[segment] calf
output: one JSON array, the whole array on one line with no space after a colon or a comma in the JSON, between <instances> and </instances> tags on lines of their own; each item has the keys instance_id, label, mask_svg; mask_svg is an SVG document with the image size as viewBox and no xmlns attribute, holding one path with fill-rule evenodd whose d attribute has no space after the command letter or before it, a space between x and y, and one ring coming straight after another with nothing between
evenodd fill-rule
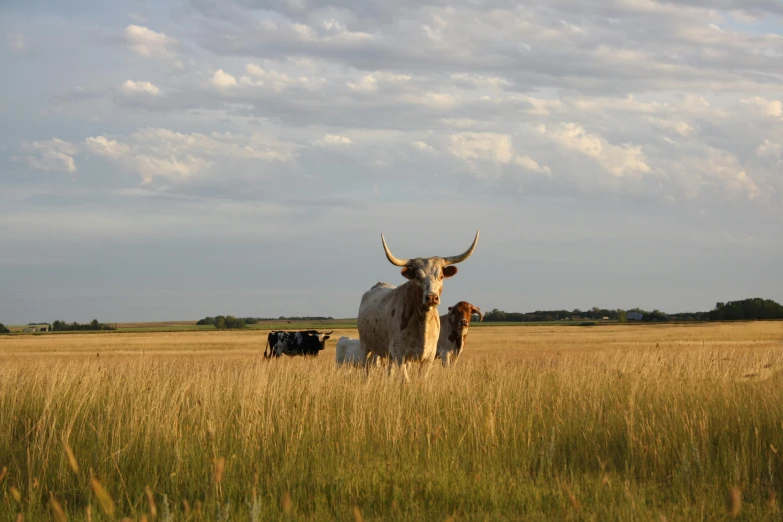
<instances>
[{"instance_id":1,"label":"calf","mask_svg":"<svg viewBox=\"0 0 783 522\"><path fill-rule=\"evenodd\" d=\"M326 340L329 339L332 332L325 333L321 333L315 330L309 330L305 331L290 332L282 331L271 331L268 335L267 344L264 353L265 358L279 357L284 354L290 356L317 356L320 351L324 349Z\"/></svg>"},{"instance_id":2,"label":"calf","mask_svg":"<svg viewBox=\"0 0 783 522\"><path fill-rule=\"evenodd\" d=\"M453 306L448 308L449 313L440 317L440 332L437 347L436 357L441 359L443 366L448 366L452 363L455 363L465 345L469 325L473 314L478 314L480 321L483 320L483 315L479 308L465 301L461 301Z\"/></svg>"},{"instance_id":3,"label":"calf","mask_svg":"<svg viewBox=\"0 0 783 522\"><path fill-rule=\"evenodd\" d=\"M341 336L338 341L336 347L336 362L338 366L345 364L360 365L365 364L367 354L362 349L361 343L359 339L354 339L345 336Z\"/></svg>"}]
</instances>

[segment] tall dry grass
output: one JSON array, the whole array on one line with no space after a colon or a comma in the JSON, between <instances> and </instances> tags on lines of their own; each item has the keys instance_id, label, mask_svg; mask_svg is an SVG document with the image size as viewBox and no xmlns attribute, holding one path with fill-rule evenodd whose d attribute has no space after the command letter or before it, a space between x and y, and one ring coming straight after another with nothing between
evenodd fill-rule
<instances>
[{"instance_id":1,"label":"tall dry grass","mask_svg":"<svg viewBox=\"0 0 783 522\"><path fill-rule=\"evenodd\" d=\"M5 519L105 520L127 518L153 520L444 520L453 514L457 520L662 520L717 520L732 516L748 520L780 520L777 502L783 492L783 330L778 322L725 326L561 328L473 328L464 357L449 371L434 366L426 376L413 371L409 383L383 372L333 368L333 343L318 359L263 361L258 350L263 333L205 333L61 336L0 340L0 517Z\"/></svg>"}]
</instances>

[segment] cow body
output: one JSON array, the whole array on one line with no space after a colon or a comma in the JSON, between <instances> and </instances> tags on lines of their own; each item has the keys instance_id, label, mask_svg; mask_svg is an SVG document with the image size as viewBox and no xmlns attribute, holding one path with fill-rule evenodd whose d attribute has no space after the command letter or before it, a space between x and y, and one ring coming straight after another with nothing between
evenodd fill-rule
<instances>
[{"instance_id":1,"label":"cow body","mask_svg":"<svg viewBox=\"0 0 783 522\"><path fill-rule=\"evenodd\" d=\"M357 321L362 353L373 355L373 359L388 358L398 364L405 365L411 361L431 362L435 358L440 330L440 321L437 311L444 279L454 276L457 272L456 264L468 258L475 248L478 238L478 231L472 245L466 252L458 256L404 259L398 259L391 254L382 235L383 246L388 260L394 265L403 267L401 273L409 281L397 287L379 282L362 295Z\"/></svg>"},{"instance_id":2,"label":"cow body","mask_svg":"<svg viewBox=\"0 0 783 522\"><path fill-rule=\"evenodd\" d=\"M279 357L284 354L290 356L317 356L321 350L325 348L325 342L330 336L332 332L326 333L321 333L314 330L292 332L284 331L271 331L268 335L267 345L264 354L264 358Z\"/></svg>"},{"instance_id":3,"label":"cow body","mask_svg":"<svg viewBox=\"0 0 783 522\"><path fill-rule=\"evenodd\" d=\"M478 314L480 320L483 320L483 315L478 307L464 301L461 301L448 309L449 313L440 317L440 333L437 345L437 349L436 358L440 359L445 367L455 363L464 348L472 315Z\"/></svg>"},{"instance_id":4,"label":"cow body","mask_svg":"<svg viewBox=\"0 0 783 522\"><path fill-rule=\"evenodd\" d=\"M397 287L379 282L363 295L359 311L358 327L363 352L382 358L390 358L399 364L413 360L424 361L434 360L440 328L439 319L436 306L425 306L421 304L421 293L415 282L409 282Z\"/></svg>"}]
</instances>

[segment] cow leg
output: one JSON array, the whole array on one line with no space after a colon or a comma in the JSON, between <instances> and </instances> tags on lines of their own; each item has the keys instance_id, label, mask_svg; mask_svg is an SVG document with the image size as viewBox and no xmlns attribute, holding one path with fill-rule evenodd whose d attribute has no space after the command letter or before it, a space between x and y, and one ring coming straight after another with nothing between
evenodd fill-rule
<instances>
[{"instance_id":1,"label":"cow leg","mask_svg":"<svg viewBox=\"0 0 783 522\"><path fill-rule=\"evenodd\" d=\"M449 351L445 351L441 353L440 352L440 356L441 362L443 367L449 367L450 363L450 353Z\"/></svg>"}]
</instances>

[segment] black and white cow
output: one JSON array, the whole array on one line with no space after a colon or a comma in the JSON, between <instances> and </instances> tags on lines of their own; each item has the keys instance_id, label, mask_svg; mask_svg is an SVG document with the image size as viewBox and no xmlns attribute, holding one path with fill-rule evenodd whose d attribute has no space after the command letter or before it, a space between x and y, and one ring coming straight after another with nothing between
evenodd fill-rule
<instances>
[{"instance_id":1,"label":"black and white cow","mask_svg":"<svg viewBox=\"0 0 783 522\"><path fill-rule=\"evenodd\" d=\"M293 332L285 331L271 331L268 335L267 343L264 354L265 358L279 357L284 354L290 356L317 356L320 351L324 349L326 340L329 339L332 332L325 333L321 333L315 330Z\"/></svg>"}]
</instances>

